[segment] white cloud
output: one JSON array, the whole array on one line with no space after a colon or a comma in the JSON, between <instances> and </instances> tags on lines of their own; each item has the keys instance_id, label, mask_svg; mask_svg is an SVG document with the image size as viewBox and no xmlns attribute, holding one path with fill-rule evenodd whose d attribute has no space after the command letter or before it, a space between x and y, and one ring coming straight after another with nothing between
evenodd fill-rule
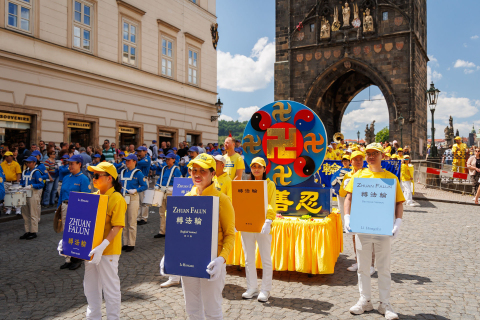
<instances>
[{"instance_id":1,"label":"white cloud","mask_svg":"<svg viewBox=\"0 0 480 320\"><path fill-rule=\"evenodd\" d=\"M431 67L429 66L427 66L427 87L429 87L432 80L438 80L442 79L443 75L440 73L434 70L432 71Z\"/></svg>"},{"instance_id":2,"label":"white cloud","mask_svg":"<svg viewBox=\"0 0 480 320\"><path fill-rule=\"evenodd\" d=\"M375 119L375 125L376 131L380 130L386 125L388 126L389 117L387 104L382 94L379 94L372 97L372 101L363 101L361 104L359 109L351 111L351 112L344 114L342 121L342 131L350 130L354 129L356 130L361 127L364 128L366 124L370 124ZM361 136L363 136L363 131L361 131Z\"/></svg>"},{"instance_id":3,"label":"white cloud","mask_svg":"<svg viewBox=\"0 0 480 320\"><path fill-rule=\"evenodd\" d=\"M229 116L223 114L217 119L222 120L229 121L233 121L233 118Z\"/></svg>"},{"instance_id":4,"label":"white cloud","mask_svg":"<svg viewBox=\"0 0 480 320\"><path fill-rule=\"evenodd\" d=\"M480 101L462 97L449 96L446 92L441 92L439 96L437 106L435 110L435 119L439 121L443 121L444 123L448 123L448 119L450 115L455 118L466 118L471 117L477 113L480 106Z\"/></svg>"},{"instance_id":5,"label":"white cloud","mask_svg":"<svg viewBox=\"0 0 480 320\"><path fill-rule=\"evenodd\" d=\"M457 68L474 68L477 66L472 62L467 61L459 59L455 62L454 67Z\"/></svg>"},{"instance_id":6,"label":"white cloud","mask_svg":"<svg viewBox=\"0 0 480 320\"><path fill-rule=\"evenodd\" d=\"M243 121L250 120L251 116L257 111L260 109L258 106L249 106L251 107L242 108L238 109L237 112L239 115L238 121Z\"/></svg>"},{"instance_id":7,"label":"white cloud","mask_svg":"<svg viewBox=\"0 0 480 320\"><path fill-rule=\"evenodd\" d=\"M253 92L257 90L265 88L272 81L274 74L275 50L275 46L274 42L268 42L268 37L264 37L259 39L253 48L250 56L241 55L237 54L232 56L231 52L226 52L218 51L217 58L217 67L218 71L217 76L217 84L219 88L243 92Z\"/></svg>"},{"instance_id":8,"label":"white cloud","mask_svg":"<svg viewBox=\"0 0 480 320\"><path fill-rule=\"evenodd\" d=\"M438 67L439 65L438 60L432 55L428 55L429 60L430 60L429 62L430 64L435 66Z\"/></svg>"},{"instance_id":9,"label":"white cloud","mask_svg":"<svg viewBox=\"0 0 480 320\"><path fill-rule=\"evenodd\" d=\"M470 38L474 40L475 40L479 38L479 36L477 35L475 35Z\"/></svg>"}]
</instances>

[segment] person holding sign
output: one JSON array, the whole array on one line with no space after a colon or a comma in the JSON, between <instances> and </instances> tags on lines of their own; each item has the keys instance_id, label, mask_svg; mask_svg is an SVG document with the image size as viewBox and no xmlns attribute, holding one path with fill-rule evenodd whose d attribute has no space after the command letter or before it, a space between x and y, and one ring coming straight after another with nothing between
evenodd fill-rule
<instances>
[{"instance_id":1,"label":"person holding sign","mask_svg":"<svg viewBox=\"0 0 480 320\"><path fill-rule=\"evenodd\" d=\"M27 168L22 174L21 186L26 190L32 190L32 196L27 199L27 205L22 207L22 213L26 233L19 238L29 240L37 238L38 224L40 220L41 210L41 196L44 185L43 173L36 167L37 159L35 156L29 156L24 162Z\"/></svg>"},{"instance_id":2,"label":"person holding sign","mask_svg":"<svg viewBox=\"0 0 480 320\"><path fill-rule=\"evenodd\" d=\"M137 220L136 220L140 203L139 194L147 189L148 190L147 179L139 169L136 169L138 159L135 154L130 154L125 158L126 169L123 169L120 174L120 182L122 186L122 195L130 198L127 207L125 222L125 226L123 234L123 245L122 250L129 252L133 251L135 246L137 231Z\"/></svg>"},{"instance_id":3,"label":"person holding sign","mask_svg":"<svg viewBox=\"0 0 480 320\"><path fill-rule=\"evenodd\" d=\"M406 200L406 205L409 206L413 206L415 205L412 198L413 173L413 167L410 163L410 157L409 155L405 155L401 165L401 185L404 196Z\"/></svg>"},{"instance_id":4,"label":"person holding sign","mask_svg":"<svg viewBox=\"0 0 480 320\"><path fill-rule=\"evenodd\" d=\"M191 168L192 179L195 187L188 193L184 196L212 196L219 197L218 253L218 257L209 263L206 271L211 277L210 279L187 277L182 276L182 284L185 300L186 312L190 319L223 319L222 308L222 292L225 284L226 270L226 260L234 246L235 236L235 213L231 202L228 196L217 190L214 182L216 163L213 157L204 153L199 155L188 163L188 167ZM163 257L160 263L160 271L161 275L165 275L164 270L164 261L165 257Z\"/></svg>"},{"instance_id":5,"label":"person holding sign","mask_svg":"<svg viewBox=\"0 0 480 320\"><path fill-rule=\"evenodd\" d=\"M257 295L257 300L261 302L267 302L270 295L272 284L273 270L271 258L271 243L272 239L271 232L271 225L276 216L276 184L266 177L266 164L264 159L260 157L255 157L250 164L251 170L251 180L267 180L268 201L268 205L265 222L260 233L245 232L241 232L242 244L245 256L245 263L247 286L247 291L242 294L242 298L246 299L250 299ZM257 282L256 257L255 253L256 249L257 242L261 258L263 271L261 291L258 291Z\"/></svg>"},{"instance_id":6,"label":"person holding sign","mask_svg":"<svg viewBox=\"0 0 480 320\"><path fill-rule=\"evenodd\" d=\"M225 172L224 173L224 168L226 163L226 159L221 155L215 155L214 158L216 162L216 175L214 179L215 180L215 184L218 190L227 195L230 199L232 202L232 181L229 175Z\"/></svg>"},{"instance_id":7,"label":"person holding sign","mask_svg":"<svg viewBox=\"0 0 480 320\"><path fill-rule=\"evenodd\" d=\"M370 262L374 244L376 256L376 263L378 271L378 284L380 296L380 303L377 311L385 315L386 320L398 319L398 315L394 311L389 301L390 297L391 277L390 271L391 251L391 237L387 236L378 236L362 234L356 234L356 248L358 263L358 279L360 298L356 305L350 308L350 313L355 314L363 314L364 312L373 310L373 305L371 301L371 287ZM366 148L366 159L369 167L355 173L345 188L346 194L344 210L345 210L345 229L347 232L351 231L350 224L350 216L352 200L353 196L361 196L352 194L355 178L371 178L396 179L395 202L395 221L392 232L394 238L398 237L402 222L404 197L399 184L398 179L394 174L381 168L381 164L383 148L380 143L371 143Z\"/></svg>"}]
</instances>

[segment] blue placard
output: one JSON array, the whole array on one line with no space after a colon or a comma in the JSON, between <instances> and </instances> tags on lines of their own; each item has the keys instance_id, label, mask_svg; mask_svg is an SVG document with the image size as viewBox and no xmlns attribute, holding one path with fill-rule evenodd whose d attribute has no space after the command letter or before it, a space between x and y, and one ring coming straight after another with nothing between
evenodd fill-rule
<instances>
[{"instance_id":1,"label":"blue placard","mask_svg":"<svg viewBox=\"0 0 480 320\"><path fill-rule=\"evenodd\" d=\"M95 194L71 192L69 197L69 201L63 235L63 254L85 260L90 260L89 254L92 249L94 235L96 227L97 213L100 200L100 195Z\"/></svg>"},{"instance_id":2,"label":"blue placard","mask_svg":"<svg viewBox=\"0 0 480 320\"><path fill-rule=\"evenodd\" d=\"M213 259L217 257L218 243L218 197L206 196L185 197L181 196L169 196L167 202L167 206L166 229L169 231L165 241L165 254L164 269L166 274L185 276L210 279L210 275L206 272L207 266Z\"/></svg>"},{"instance_id":3,"label":"blue placard","mask_svg":"<svg viewBox=\"0 0 480 320\"><path fill-rule=\"evenodd\" d=\"M396 179L364 178L354 178L353 185L350 225L352 233L392 236L392 231L394 223L396 200Z\"/></svg>"},{"instance_id":4,"label":"blue placard","mask_svg":"<svg viewBox=\"0 0 480 320\"><path fill-rule=\"evenodd\" d=\"M183 178L175 177L174 180L173 187L172 196L183 196L191 190L194 185L193 182L191 178Z\"/></svg>"}]
</instances>

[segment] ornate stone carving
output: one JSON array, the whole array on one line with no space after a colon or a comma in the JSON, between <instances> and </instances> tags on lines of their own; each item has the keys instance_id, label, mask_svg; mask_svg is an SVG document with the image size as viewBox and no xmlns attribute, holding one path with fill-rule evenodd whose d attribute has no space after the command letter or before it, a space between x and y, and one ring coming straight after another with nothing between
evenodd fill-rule
<instances>
[{"instance_id":1,"label":"ornate stone carving","mask_svg":"<svg viewBox=\"0 0 480 320\"><path fill-rule=\"evenodd\" d=\"M324 55L325 59L327 59L328 60L331 56L331 51L325 51L323 55Z\"/></svg>"},{"instance_id":2,"label":"ornate stone carving","mask_svg":"<svg viewBox=\"0 0 480 320\"><path fill-rule=\"evenodd\" d=\"M404 42L403 41L401 42L397 42L396 45L396 49L398 50L402 50L404 46Z\"/></svg>"},{"instance_id":3,"label":"ornate stone carving","mask_svg":"<svg viewBox=\"0 0 480 320\"><path fill-rule=\"evenodd\" d=\"M297 54L296 59L298 62L302 62L303 60L303 54Z\"/></svg>"},{"instance_id":4,"label":"ornate stone carving","mask_svg":"<svg viewBox=\"0 0 480 320\"><path fill-rule=\"evenodd\" d=\"M346 61L344 62L344 66L346 69L350 69L351 67L351 62L350 61Z\"/></svg>"},{"instance_id":5,"label":"ornate stone carving","mask_svg":"<svg viewBox=\"0 0 480 320\"><path fill-rule=\"evenodd\" d=\"M306 61L308 61L312 60L312 56L313 57L312 53L308 53L304 55L306 56L305 57Z\"/></svg>"},{"instance_id":6,"label":"ornate stone carving","mask_svg":"<svg viewBox=\"0 0 480 320\"><path fill-rule=\"evenodd\" d=\"M395 25L398 26L402 25L403 21L403 17L401 15L400 17L396 17L394 20Z\"/></svg>"},{"instance_id":7,"label":"ornate stone carving","mask_svg":"<svg viewBox=\"0 0 480 320\"><path fill-rule=\"evenodd\" d=\"M382 48L382 44L377 44L375 45L374 46L374 50L376 53L380 53Z\"/></svg>"},{"instance_id":8,"label":"ornate stone carving","mask_svg":"<svg viewBox=\"0 0 480 320\"><path fill-rule=\"evenodd\" d=\"M353 5L354 13L354 19L352 20L352 24L355 28L359 28L361 25L361 20L359 18L359 12L358 5L354 3Z\"/></svg>"},{"instance_id":9,"label":"ornate stone carving","mask_svg":"<svg viewBox=\"0 0 480 320\"><path fill-rule=\"evenodd\" d=\"M329 39L330 37L330 24L328 20L324 17L322 17L321 28L320 35L320 39Z\"/></svg>"},{"instance_id":10,"label":"ornate stone carving","mask_svg":"<svg viewBox=\"0 0 480 320\"><path fill-rule=\"evenodd\" d=\"M357 56L361 54L361 47L354 47L354 50L353 48L354 55L355 55Z\"/></svg>"},{"instance_id":11,"label":"ornate stone carving","mask_svg":"<svg viewBox=\"0 0 480 320\"><path fill-rule=\"evenodd\" d=\"M453 145L454 143L454 132L453 123L453 119L450 115L449 122L449 126L448 126L444 129L445 137L445 138L447 145Z\"/></svg>"},{"instance_id":12,"label":"ornate stone carving","mask_svg":"<svg viewBox=\"0 0 480 320\"><path fill-rule=\"evenodd\" d=\"M365 33L370 32L374 32L374 27L373 18L371 14L370 15L370 10L371 9L367 8L364 13L363 24L364 30L363 30Z\"/></svg>"},{"instance_id":13,"label":"ornate stone carving","mask_svg":"<svg viewBox=\"0 0 480 320\"><path fill-rule=\"evenodd\" d=\"M393 43L386 43L385 45L385 49L387 52L391 51L393 47Z\"/></svg>"},{"instance_id":14,"label":"ornate stone carving","mask_svg":"<svg viewBox=\"0 0 480 320\"><path fill-rule=\"evenodd\" d=\"M334 12L334 20L332 24L331 30L333 31L337 31L339 30L341 25L338 19L338 9L335 5Z\"/></svg>"},{"instance_id":15,"label":"ornate stone carving","mask_svg":"<svg viewBox=\"0 0 480 320\"><path fill-rule=\"evenodd\" d=\"M341 51L342 50L334 50L334 52L333 53L335 58L336 58L340 57Z\"/></svg>"},{"instance_id":16,"label":"ornate stone carving","mask_svg":"<svg viewBox=\"0 0 480 320\"><path fill-rule=\"evenodd\" d=\"M351 10L349 6L348 1L347 0L345 3L345 6L342 6L343 22L343 27L349 27L350 25L350 21L349 23Z\"/></svg>"},{"instance_id":17,"label":"ornate stone carving","mask_svg":"<svg viewBox=\"0 0 480 320\"><path fill-rule=\"evenodd\" d=\"M315 59L317 60L321 59L322 55L321 51L316 51L315 54Z\"/></svg>"}]
</instances>

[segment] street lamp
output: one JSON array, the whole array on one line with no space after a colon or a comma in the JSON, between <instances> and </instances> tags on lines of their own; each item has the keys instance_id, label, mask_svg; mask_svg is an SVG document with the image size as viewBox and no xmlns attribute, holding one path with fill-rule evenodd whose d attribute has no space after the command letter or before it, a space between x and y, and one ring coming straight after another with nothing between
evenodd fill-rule
<instances>
[{"instance_id":1,"label":"street lamp","mask_svg":"<svg viewBox=\"0 0 480 320\"><path fill-rule=\"evenodd\" d=\"M359 144L360 132L361 131L357 131L357 144Z\"/></svg>"},{"instance_id":2,"label":"street lamp","mask_svg":"<svg viewBox=\"0 0 480 320\"><path fill-rule=\"evenodd\" d=\"M438 156L437 151L437 149L435 145L435 140L434 135L435 131L434 124L434 114L435 110L438 100L438 96L440 92L439 90L434 87L434 85L433 80L430 86L430 87L426 92L430 110L432 115L432 126L431 130L432 134L431 133L432 138L431 147L431 152L430 156L432 157L436 157Z\"/></svg>"},{"instance_id":3,"label":"street lamp","mask_svg":"<svg viewBox=\"0 0 480 320\"><path fill-rule=\"evenodd\" d=\"M223 104L220 99L219 97L218 100L215 104L215 105L217 109L217 116L211 116L211 122L216 121L219 117L222 111Z\"/></svg>"},{"instance_id":4,"label":"street lamp","mask_svg":"<svg viewBox=\"0 0 480 320\"><path fill-rule=\"evenodd\" d=\"M400 147L404 148L403 147L403 130L404 120L406 120L402 117L401 113L400 115L397 120L398 120L398 121L400 128L401 134L401 138Z\"/></svg>"}]
</instances>

